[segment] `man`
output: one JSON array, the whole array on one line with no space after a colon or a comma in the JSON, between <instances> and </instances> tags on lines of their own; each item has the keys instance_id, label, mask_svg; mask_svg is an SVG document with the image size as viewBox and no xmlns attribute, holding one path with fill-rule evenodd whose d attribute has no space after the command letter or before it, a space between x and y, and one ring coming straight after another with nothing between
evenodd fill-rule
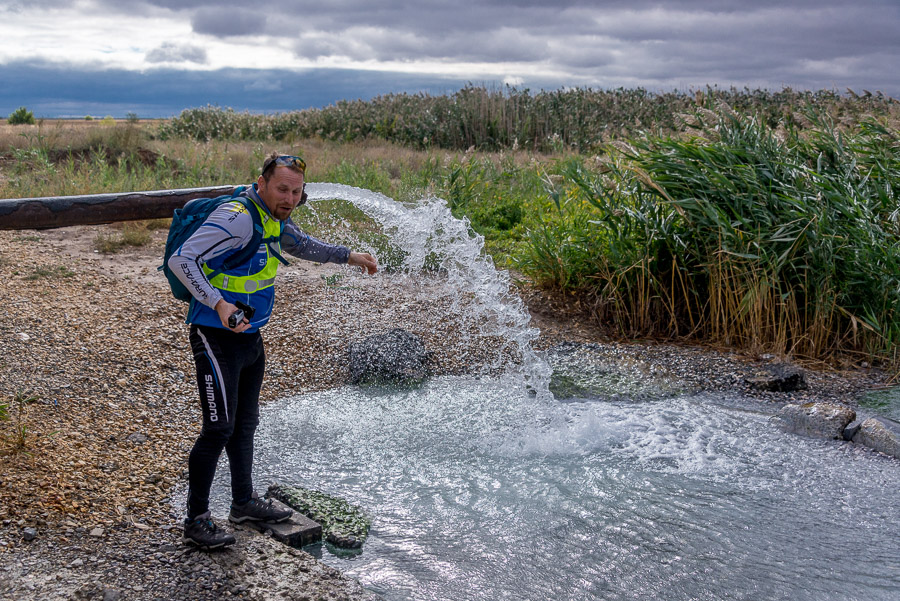
<instances>
[{"instance_id":1,"label":"man","mask_svg":"<svg viewBox=\"0 0 900 601\"><path fill-rule=\"evenodd\" d=\"M253 238L253 219L243 202L228 202L215 209L203 224L171 257L167 264L193 295L186 320L190 326L190 341L195 360L203 417L202 430L189 456L189 488L183 541L207 550L234 544L235 538L217 527L210 517L209 494L218 458L225 449L231 472L232 505L228 519L236 524L245 521L281 522L293 514L260 499L252 486L253 439L258 422L258 400L266 360L259 330L268 322L274 303L274 281L281 250L302 259L359 266L370 275L377 271L377 260L369 254L352 252L345 247L328 244L306 235L289 219L294 209L305 201L304 182L306 165L300 157L272 154L266 159L257 182L242 193L259 213L266 237L282 235L280 244L263 242L251 260L218 273L226 259L244 248ZM243 312L234 303L243 303Z\"/></svg>"}]
</instances>

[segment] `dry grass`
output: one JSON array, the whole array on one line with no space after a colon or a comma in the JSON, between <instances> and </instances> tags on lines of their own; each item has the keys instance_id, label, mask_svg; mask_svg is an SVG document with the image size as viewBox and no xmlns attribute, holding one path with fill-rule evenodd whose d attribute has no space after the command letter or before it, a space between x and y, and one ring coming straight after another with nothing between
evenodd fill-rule
<instances>
[{"instance_id":1,"label":"dry grass","mask_svg":"<svg viewBox=\"0 0 900 601\"><path fill-rule=\"evenodd\" d=\"M113 224L112 228L120 231L116 233L98 233L94 240L94 248L98 251L105 254L112 254L126 247L138 247L148 245L152 240L152 231L169 227L172 219L154 219L150 220Z\"/></svg>"},{"instance_id":2,"label":"dry grass","mask_svg":"<svg viewBox=\"0 0 900 601\"><path fill-rule=\"evenodd\" d=\"M91 139L96 138L98 134L108 132L112 129L125 127L129 125L143 132L155 131L163 121L157 120L139 120L135 123L129 123L124 120L118 120L111 124L98 119L91 120L59 119L39 119L35 125L10 125L5 120L0 123L0 155L8 154L12 149L25 149L37 146L49 149L81 148L86 146Z\"/></svg>"}]
</instances>

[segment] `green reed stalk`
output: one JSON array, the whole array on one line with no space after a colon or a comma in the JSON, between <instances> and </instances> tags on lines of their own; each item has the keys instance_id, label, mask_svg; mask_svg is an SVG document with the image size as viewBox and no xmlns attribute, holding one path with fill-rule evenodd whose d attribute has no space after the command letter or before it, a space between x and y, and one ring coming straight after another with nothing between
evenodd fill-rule
<instances>
[{"instance_id":1,"label":"green reed stalk","mask_svg":"<svg viewBox=\"0 0 900 601\"><path fill-rule=\"evenodd\" d=\"M599 303L624 335L697 336L749 348L762 348L818 357L845 351L896 357L900 300L900 224L897 191L900 186L900 144L896 130L875 119L865 119L854 131L840 131L820 107L811 106L803 112L808 127L771 129L759 116L741 116L724 106L715 112L702 108L688 117L686 133L677 137L650 136L611 146L602 164L594 169L574 161L562 170L563 180L546 191L549 197L560 199L556 228L544 228L520 262L522 268L545 284L599 292Z\"/></svg>"}]
</instances>

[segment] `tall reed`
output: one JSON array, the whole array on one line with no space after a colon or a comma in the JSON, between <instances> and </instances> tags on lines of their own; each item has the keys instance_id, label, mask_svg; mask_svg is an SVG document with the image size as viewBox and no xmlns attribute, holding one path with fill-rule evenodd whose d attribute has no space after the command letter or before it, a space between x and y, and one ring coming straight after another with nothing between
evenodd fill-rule
<instances>
[{"instance_id":1,"label":"tall reed","mask_svg":"<svg viewBox=\"0 0 900 601\"><path fill-rule=\"evenodd\" d=\"M847 351L897 359L900 327L900 141L896 130L873 118L864 118L855 130L843 133L822 109L810 105L801 113L808 126L802 130L782 123L776 131L759 116L740 115L723 106L716 111L700 108L687 117L683 135L639 138L611 145L597 166L573 160L562 170L562 180L547 180L547 196L558 199L559 212L531 232L531 245L520 262L521 267L540 281L595 295L599 317L616 323L624 335L694 336L740 346L817 357Z\"/></svg>"}]
</instances>

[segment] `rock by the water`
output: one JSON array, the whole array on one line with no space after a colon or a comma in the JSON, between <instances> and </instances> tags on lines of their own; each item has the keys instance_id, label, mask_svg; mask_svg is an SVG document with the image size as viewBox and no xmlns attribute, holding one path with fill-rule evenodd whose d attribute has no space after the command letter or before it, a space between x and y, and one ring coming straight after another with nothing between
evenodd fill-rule
<instances>
[{"instance_id":1,"label":"rock by the water","mask_svg":"<svg viewBox=\"0 0 900 601\"><path fill-rule=\"evenodd\" d=\"M37 530L32 527L27 527L23 529L23 537L25 541L31 541L35 539L37 535Z\"/></svg>"},{"instance_id":2,"label":"rock by the water","mask_svg":"<svg viewBox=\"0 0 900 601\"><path fill-rule=\"evenodd\" d=\"M287 505L296 511L321 525L324 539L335 546L344 549L358 549L362 547L371 525L371 519L359 508L342 499L317 491L295 486L274 484L268 487L266 497L273 498Z\"/></svg>"},{"instance_id":3,"label":"rock by the water","mask_svg":"<svg viewBox=\"0 0 900 601\"><path fill-rule=\"evenodd\" d=\"M806 436L831 439L842 439L844 430L856 417L855 411L847 407L839 405L826 403L806 403L802 405L789 404L782 409L778 416L785 430Z\"/></svg>"},{"instance_id":4,"label":"rock by the water","mask_svg":"<svg viewBox=\"0 0 900 601\"><path fill-rule=\"evenodd\" d=\"M784 363L781 363L766 367L764 371L746 379L747 384L752 388L763 391L778 392L793 392L799 390L803 390L807 388L807 383L805 373L802 369L792 365Z\"/></svg>"},{"instance_id":5,"label":"rock by the water","mask_svg":"<svg viewBox=\"0 0 900 601\"><path fill-rule=\"evenodd\" d=\"M354 384L415 384L420 383L429 376L429 357L421 338L407 331L397 328L382 334L373 335L358 343L351 343L349 351L350 355L349 365L350 373L349 383Z\"/></svg>"},{"instance_id":6,"label":"rock by the water","mask_svg":"<svg viewBox=\"0 0 900 601\"><path fill-rule=\"evenodd\" d=\"M861 421L858 419L856 419L847 426L843 431L842 437L846 441L852 441L853 438L860 429L861 427Z\"/></svg>"},{"instance_id":7,"label":"rock by the water","mask_svg":"<svg viewBox=\"0 0 900 601\"><path fill-rule=\"evenodd\" d=\"M882 453L900 459L900 428L894 426L891 422L877 418L871 417L862 422L858 431L852 436L852 442L862 444Z\"/></svg>"}]
</instances>

